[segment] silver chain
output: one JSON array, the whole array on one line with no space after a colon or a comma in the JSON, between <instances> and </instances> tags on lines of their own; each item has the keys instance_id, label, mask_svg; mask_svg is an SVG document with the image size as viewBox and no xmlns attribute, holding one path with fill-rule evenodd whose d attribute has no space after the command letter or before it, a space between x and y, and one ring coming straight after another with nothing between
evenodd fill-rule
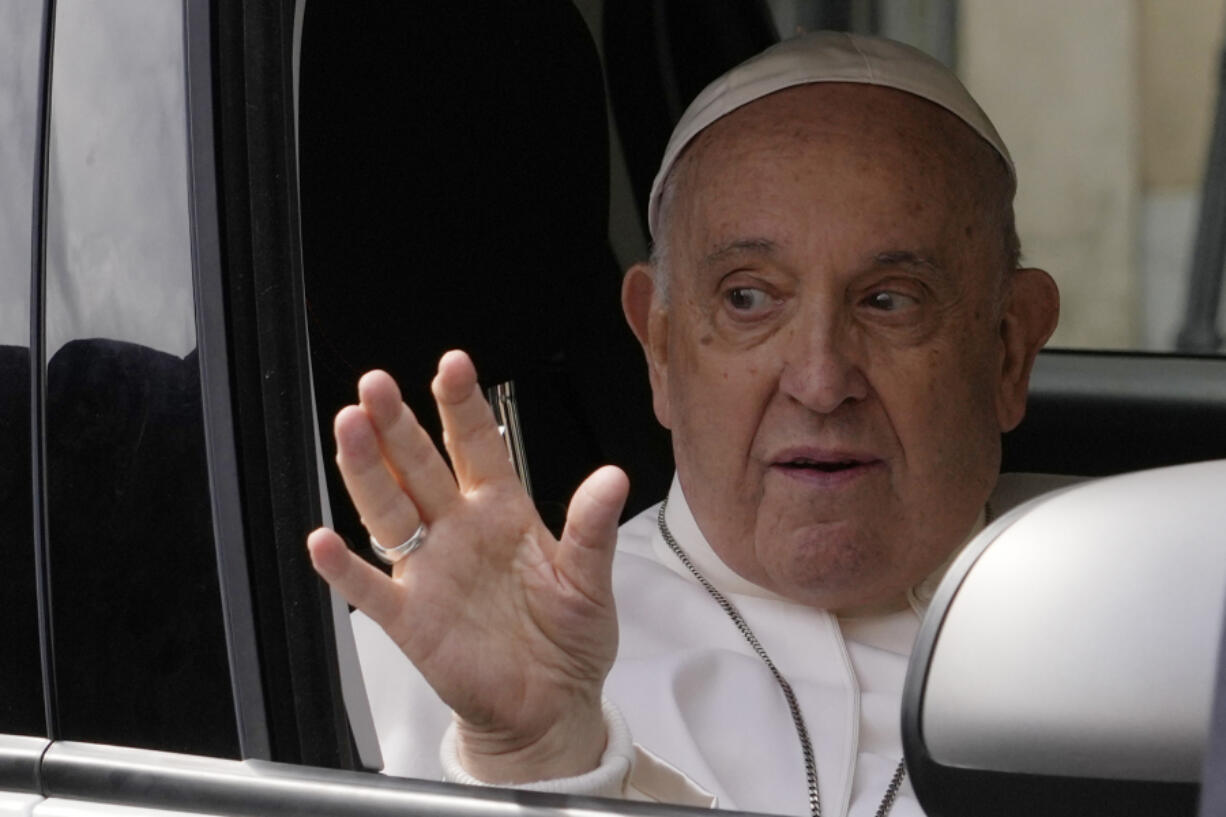
<instances>
[{"instance_id":1,"label":"silver chain","mask_svg":"<svg viewBox=\"0 0 1226 817\"><path fill-rule=\"evenodd\" d=\"M665 518L667 499L661 505L658 515L658 527L666 543L682 563L730 618L754 651L765 664L780 688L787 702L800 744L805 767L809 798L811 817L822 817L815 756L802 713L791 686L778 669L734 604L725 597L696 567L672 535ZM906 773L905 761L901 758L874 817L886 817L892 808Z\"/></svg>"}]
</instances>

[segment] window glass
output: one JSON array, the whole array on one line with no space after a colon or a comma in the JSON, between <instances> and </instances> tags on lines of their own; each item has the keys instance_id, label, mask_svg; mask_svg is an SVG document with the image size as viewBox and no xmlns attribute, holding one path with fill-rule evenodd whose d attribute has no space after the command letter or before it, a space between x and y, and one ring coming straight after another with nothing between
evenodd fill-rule
<instances>
[{"instance_id":1,"label":"window glass","mask_svg":"<svg viewBox=\"0 0 1226 817\"><path fill-rule=\"evenodd\" d=\"M228 756L238 752L213 543L193 308L187 184L182 5L161 0L126 0L122 3L60 0L57 11L52 107L46 294L48 504L58 712L62 738Z\"/></svg>"},{"instance_id":2,"label":"window glass","mask_svg":"<svg viewBox=\"0 0 1226 817\"><path fill-rule=\"evenodd\" d=\"M31 472L29 336L32 209L38 110L38 88L42 14L41 4L27 2L0 5L0 464L0 609L0 664L6 668L0 672L0 733L43 734L44 721L36 609Z\"/></svg>"}]
</instances>

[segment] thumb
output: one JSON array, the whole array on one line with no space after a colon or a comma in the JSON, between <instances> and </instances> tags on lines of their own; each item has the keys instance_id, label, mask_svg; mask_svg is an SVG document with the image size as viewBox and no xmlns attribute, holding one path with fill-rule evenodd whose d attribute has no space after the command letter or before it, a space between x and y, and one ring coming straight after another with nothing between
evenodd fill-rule
<instances>
[{"instance_id":1,"label":"thumb","mask_svg":"<svg viewBox=\"0 0 1226 817\"><path fill-rule=\"evenodd\" d=\"M617 535L618 520L628 495L629 481L625 473L615 466L604 466L593 473L578 488L571 501L557 559L559 567L563 573L589 590L609 591L611 566Z\"/></svg>"}]
</instances>

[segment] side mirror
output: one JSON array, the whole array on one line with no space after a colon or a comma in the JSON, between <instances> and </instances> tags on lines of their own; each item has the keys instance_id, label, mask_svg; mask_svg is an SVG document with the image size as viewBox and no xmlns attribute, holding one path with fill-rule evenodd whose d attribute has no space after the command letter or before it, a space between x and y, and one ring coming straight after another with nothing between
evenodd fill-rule
<instances>
[{"instance_id":1,"label":"side mirror","mask_svg":"<svg viewBox=\"0 0 1226 817\"><path fill-rule=\"evenodd\" d=\"M1195 815L1211 715L1226 588L1226 460L1146 471L1083 483L1018 507L987 527L956 560L935 594L913 651L903 694L902 734L908 769L920 804L933 817L1033 815Z\"/></svg>"}]
</instances>

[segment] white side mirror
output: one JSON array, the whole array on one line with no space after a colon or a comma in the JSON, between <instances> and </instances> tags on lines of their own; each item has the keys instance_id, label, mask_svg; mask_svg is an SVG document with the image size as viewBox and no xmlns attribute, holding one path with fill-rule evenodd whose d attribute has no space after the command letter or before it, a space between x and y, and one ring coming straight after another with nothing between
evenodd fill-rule
<instances>
[{"instance_id":1,"label":"white side mirror","mask_svg":"<svg viewBox=\"0 0 1226 817\"><path fill-rule=\"evenodd\" d=\"M909 772L921 804L932 815L1194 815L1209 728L1226 589L1226 460L1152 470L1084 483L1021 506L990 525L960 555L938 589L916 640L904 692L903 739Z\"/></svg>"}]
</instances>

